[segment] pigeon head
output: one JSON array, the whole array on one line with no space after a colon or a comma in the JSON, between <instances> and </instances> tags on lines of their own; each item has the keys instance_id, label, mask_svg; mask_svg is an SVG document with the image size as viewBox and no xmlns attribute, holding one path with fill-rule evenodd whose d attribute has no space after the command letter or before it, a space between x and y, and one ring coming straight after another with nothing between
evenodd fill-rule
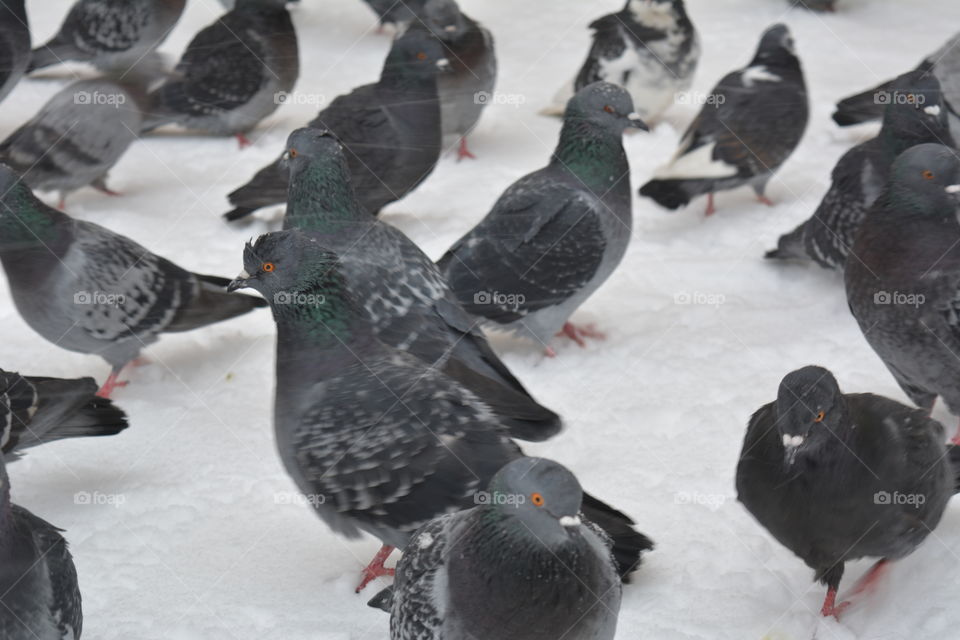
<instances>
[{"instance_id":1,"label":"pigeon head","mask_svg":"<svg viewBox=\"0 0 960 640\"><path fill-rule=\"evenodd\" d=\"M507 464L498 471L489 484L488 506L508 519L515 519L543 542L561 544L567 541L571 532L577 531L581 523L579 515L582 501L582 489L576 477L562 465L546 459L525 457Z\"/></svg>"},{"instance_id":2,"label":"pigeon head","mask_svg":"<svg viewBox=\"0 0 960 640\"><path fill-rule=\"evenodd\" d=\"M430 31L423 29L410 29L394 42L385 61L381 77L381 83L389 83L408 78L421 78L435 79L438 72L448 72L451 68L443 47L439 40Z\"/></svg>"},{"instance_id":3,"label":"pigeon head","mask_svg":"<svg viewBox=\"0 0 960 640\"><path fill-rule=\"evenodd\" d=\"M881 198L885 200L887 209L891 214L904 217L945 218L955 218L960 197L960 160L953 149L940 144L928 143L914 146L902 153L894 163L887 191Z\"/></svg>"},{"instance_id":4,"label":"pigeon head","mask_svg":"<svg viewBox=\"0 0 960 640\"><path fill-rule=\"evenodd\" d=\"M438 38L445 41L455 41L463 34L467 27L466 22L455 0L427 0L420 13L420 18L424 25Z\"/></svg>"},{"instance_id":5,"label":"pigeon head","mask_svg":"<svg viewBox=\"0 0 960 640\"><path fill-rule=\"evenodd\" d=\"M808 366L789 373L781 382L776 402L777 423L784 447L785 463L792 465L800 453L816 451L819 446L833 438L843 423L846 413L846 404L835 377L827 369L816 366Z\"/></svg>"},{"instance_id":6,"label":"pigeon head","mask_svg":"<svg viewBox=\"0 0 960 640\"><path fill-rule=\"evenodd\" d=\"M628 0L625 8L633 20L649 28L666 31L676 26L677 18L685 14L683 0Z\"/></svg>"},{"instance_id":7,"label":"pigeon head","mask_svg":"<svg viewBox=\"0 0 960 640\"><path fill-rule=\"evenodd\" d=\"M584 87L577 92L568 102L564 118L566 122L580 123L590 123L620 136L626 128L649 129L636 112L630 95L623 87L602 81L598 81Z\"/></svg>"},{"instance_id":8,"label":"pigeon head","mask_svg":"<svg viewBox=\"0 0 960 640\"><path fill-rule=\"evenodd\" d=\"M791 66L800 65L796 55L795 43L792 36L786 25L779 23L770 27L763 33L757 50L751 65Z\"/></svg>"},{"instance_id":9,"label":"pigeon head","mask_svg":"<svg viewBox=\"0 0 960 640\"><path fill-rule=\"evenodd\" d=\"M938 139L947 146L954 144L949 132L948 111L942 97L941 84L932 73L916 70L899 76L893 84L893 91L881 94L888 102L884 115L883 124L887 132L910 145L910 140ZM901 152L906 149L901 148L896 151Z\"/></svg>"},{"instance_id":10,"label":"pigeon head","mask_svg":"<svg viewBox=\"0 0 960 640\"><path fill-rule=\"evenodd\" d=\"M342 145L329 130L307 127L294 131L288 138L283 160L290 176L287 213L284 219L284 227L318 231L334 231L333 225L337 222L368 222L371 216L364 211L356 197L352 184L350 172Z\"/></svg>"}]
</instances>

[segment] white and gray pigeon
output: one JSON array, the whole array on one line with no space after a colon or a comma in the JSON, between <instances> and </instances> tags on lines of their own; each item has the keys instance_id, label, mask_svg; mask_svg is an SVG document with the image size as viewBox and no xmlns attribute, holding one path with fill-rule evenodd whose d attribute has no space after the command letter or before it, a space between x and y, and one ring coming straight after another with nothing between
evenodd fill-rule
<instances>
[{"instance_id":1,"label":"white and gray pigeon","mask_svg":"<svg viewBox=\"0 0 960 640\"><path fill-rule=\"evenodd\" d=\"M675 102L677 94L690 88L700 56L699 38L693 24L687 15L683 0L629 0L620 11L603 16L589 25L594 30L592 46L585 61L571 83L561 89L543 113L562 116L566 102L574 92L596 81L607 81L624 87L630 92L637 113L649 124L655 122Z\"/></svg>"},{"instance_id":2,"label":"white and gray pigeon","mask_svg":"<svg viewBox=\"0 0 960 640\"><path fill-rule=\"evenodd\" d=\"M25 6L25 0L7 0L0 4L0 102L4 99L13 89L25 73L30 62L31 56L31 38Z\"/></svg>"},{"instance_id":3,"label":"white and gray pigeon","mask_svg":"<svg viewBox=\"0 0 960 640\"><path fill-rule=\"evenodd\" d=\"M696 196L708 194L707 215L714 213L713 192L750 185L762 203L772 204L765 196L766 184L799 144L808 120L808 97L800 62L795 51L793 38L785 25L778 23L764 32L755 56L747 67L727 74L712 91L696 119L691 123L680 142L679 148L670 162L656 171L653 179L640 188L640 194L651 198L669 210L685 206Z\"/></svg>"},{"instance_id":4,"label":"white and gray pigeon","mask_svg":"<svg viewBox=\"0 0 960 640\"><path fill-rule=\"evenodd\" d=\"M451 64L444 56L443 47L432 34L420 29L407 32L394 41L386 59L378 82L361 86L334 99L308 126L325 129L334 133L346 149L355 190L364 208L376 216L385 205L402 198L419 185L435 168L441 153L441 114L437 90L437 73L448 70ZM288 175L279 159L256 173L250 181L229 194L228 198L234 209L223 215L229 221L238 220L263 207L285 203L287 195Z\"/></svg>"},{"instance_id":5,"label":"white and gray pigeon","mask_svg":"<svg viewBox=\"0 0 960 640\"><path fill-rule=\"evenodd\" d=\"M0 452L10 461L17 458L26 449L44 443L67 438L114 435L128 427L126 414L108 399L97 396L98 386L93 378L65 379L49 377L26 376L0 369Z\"/></svg>"},{"instance_id":6,"label":"white and gray pigeon","mask_svg":"<svg viewBox=\"0 0 960 640\"><path fill-rule=\"evenodd\" d=\"M616 631L622 588L606 534L581 516L582 489L576 477L559 463L539 458L523 458L506 464L492 479L485 494L492 499L469 509L445 515L422 527L413 537L397 566L395 583L376 596L370 604L390 612L390 640L464 640L470 638L495 638L499 640L530 640L534 638L581 640L613 640Z\"/></svg>"},{"instance_id":7,"label":"white and gray pigeon","mask_svg":"<svg viewBox=\"0 0 960 640\"><path fill-rule=\"evenodd\" d=\"M824 268L842 270L857 230L866 212L886 185L893 162L904 151L917 144L937 143L955 146L950 133L947 110L941 98L940 84L932 74L920 71L914 71L903 75L893 85L897 99L887 106L881 131L876 137L858 145L843 155L832 172L832 184L812 217L779 239L777 248L768 252L765 257L773 259L812 260Z\"/></svg>"},{"instance_id":8,"label":"white and gray pigeon","mask_svg":"<svg viewBox=\"0 0 960 640\"><path fill-rule=\"evenodd\" d=\"M0 454L0 638L7 640L80 640L83 618L76 569L66 541L57 528L11 501L9 479L2 454Z\"/></svg>"},{"instance_id":9,"label":"white and gray pigeon","mask_svg":"<svg viewBox=\"0 0 960 640\"><path fill-rule=\"evenodd\" d=\"M626 128L647 128L634 111L629 93L620 86L600 81L582 89L570 100L557 146L547 166L516 181L500 197L486 217L450 248L438 263L463 308L492 325L535 339L553 354L548 342L560 331L583 346L584 336L599 336L590 329L577 327L568 321L571 314L612 274L624 255L631 236L632 220L632 199L629 164L621 139Z\"/></svg>"},{"instance_id":10,"label":"white and gray pigeon","mask_svg":"<svg viewBox=\"0 0 960 640\"><path fill-rule=\"evenodd\" d=\"M186 331L237 316L265 303L255 297L230 295L225 290L228 279L194 274L153 253L128 238L91 222L76 220L38 200L12 169L0 164L0 262L5 270L15 306L26 323L43 337L66 350L101 355L113 368L100 393L106 397L118 384L118 374L146 346L156 341L161 333Z\"/></svg>"},{"instance_id":11,"label":"white and gray pigeon","mask_svg":"<svg viewBox=\"0 0 960 640\"><path fill-rule=\"evenodd\" d=\"M71 8L57 34L48 42L33 51L29 69L31 71L70 61L88 62L101 70L122 73L137 67L157 67L160 61L156 50L174 28L184 9L186 0L78 0Z\"/></svg>"},{"instance_id":12,"label":"white and gray pigeon","mask_svg":"<svg viewBox=\"0 0 960 640\"><path fill-rule=\"evenodd\" d=\"M296 228L318 235L319 239L339 256L351 291L360 299L378 337L391 346L406 351L459 380L492 408L515 438L543 441L561 430L561 420L556 414L538 404L495 354L474 319L460 307L435 263L403 232L364 211L352 187L348 165L342 147L330 132L306 128L295 131L288 139L286 161L291 177L284 229Z\"/></svg>"},{"instance_id":13,"label":"white and gray pigeon","mask_svg":"<svg viewBox=\"0 0 960 640\"><path fill-rule=\"evenodd\" d=\"M20 173L29 187L35 190L60 192L62 209L68 193L90 185L107 195L118 195L107 187L106 180L109 171L138 137L143 116L141 109L145 96L145 86L130 74L131 83L104 78L78 81L68 86L53 96L36 115L0 142L0 160Z\"/></svg>"},{"instance_id":14,"label":"white and gray pigeon","mask_svg":"<svg viewBox=\"0 0 960 640\"><path fill-rule=\"evenodd\" d=\"M955 149L936 144L922 144L905 151L894 163L888 185L868 212L861 225L846 265L845 280L848 304L867 341L890 371L902 389L917 406L930 411L939 395L954 416L960 416L960 362L955 355L960 352L960 224L957 217L960 206L960 160ZM954 440L960 441L960 428Z\"/></svg>"},{"instance_id":15,"label":"white and gray pigeon","mask_svg":"<svg viewBox=\"0 0 960 640\"><path fill-rule=\"evenodd\" d=\"M524 456L492 409L460 382L410 354L390 346L378 339L366 314L350 289L338 257L315 237L294 229L265 234L244 249L244 270L230 286L231 290L249 287L261 293L270 304L277 326L276 389L274 424L278 449L284 466L304 494L316 497L312 502L319 516L335 531L351 538L366 533L379 538L384 546L364 572L361 588L375 577L391 573L382 566L394 547L404 548L416 529L442 514L474 505L474 497L504 464ZM630 518L587 495L583 508L585 515L611 535L620 573L626 578L650 544L647 538L633 529Z\"/></svg>"},{"instance_id":16,"label":"white and gray pigeon","mask_svg":"<svg viewBox=\"0 0 960 640\"><path fill-rule=\"evenodd\" d=\"M245 136L284 102L283 97L293 91L299 74L299 60L297 36L284 0L238 0L235 8L198 33L190 43L176 67L174 75L151 93L149 111L143 126L145 132L170 123L220 136L236 135L242 147L251 143Z\"/></svg>"}]
</instances>

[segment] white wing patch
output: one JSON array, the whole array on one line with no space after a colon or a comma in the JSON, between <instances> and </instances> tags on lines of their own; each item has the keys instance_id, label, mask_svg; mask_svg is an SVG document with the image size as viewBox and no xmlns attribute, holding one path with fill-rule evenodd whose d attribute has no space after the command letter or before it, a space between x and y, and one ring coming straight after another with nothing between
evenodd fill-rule
<instances>
[{"instance_id":1,"label":"white wing patch","mask_svg":"<svg viewBox=\"0 0 960 640\"><path fill-rule=\"evenodd\" d=\"M748 88L752 88L756 82L782 82L781 77L767 70L766 66L760 65L745 68L741 75L741 80L744 86Z\"/></svg>"},{"instance_id":2,"label":"white wing patch","mask_svg":"<svg viewBox=\"0 0 960 640\"><path fill-rule=\"evenodd\" d=\"M716 142L703 145L692 151L685 154L676 156L668 165L658 168L654 174L655 179L688 179L711 178L726 178L735 176L738 172L737 167L713 158L713 153L716 146Z\"/></svg>"}]
</instances>

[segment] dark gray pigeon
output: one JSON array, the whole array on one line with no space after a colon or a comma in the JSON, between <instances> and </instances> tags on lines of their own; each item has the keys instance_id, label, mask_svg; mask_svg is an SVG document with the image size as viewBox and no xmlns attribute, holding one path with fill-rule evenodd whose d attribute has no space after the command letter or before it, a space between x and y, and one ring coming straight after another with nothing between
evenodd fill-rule
<instances>
[{"instance_id":1,"label":"dark gray pigeon","mask_svg":"<svg viewBox=\"0 0 960 640\"><path fill-rule=\"evenodd\" d=\"M628 127L647 128L633 110L630 95L622 87L599 81L579 91L569 102L559 143L547 166L518 180L504 192L484 219L450 248L439 264L458 300L468 312L484 319L488 323L538 340L552 356L549 341L559 330L583 346L583 337L600 335L568 322L570 315L610 276L624 255L631 236L632 210L629 164L622 145L622 134Z\"/></svg>"},{"instance_id":2,"label":"dark gray pigeon","mask_svg":"<svg viewBox=\"0 0 960 640\"><path fill-rule=\"evenodd\" d=\"M839 616L851 603L836 603L837 592L846 562L866 557L881 558L853 590L853 595L870 589L889 563L911 554L936 527L960 475L960 451L950 447L949 458L943 444L944 428L924 412L873 394L842 394L834 376L822 367L808 366L788 374L781 383L776 401L761 407L750 419L737 470L736 483L739 500L768 532L815 571L815 578L829 588L821 611L824 616Z\"/></svg>"},{"instance_id":3,"label":"dark gray pigeon","mask_svg":"<svg viewBox=\"0 0 960 640\"><path fill-rule=\"evenodd\" d=\"M198 33L188 46L175 70L175 75L152 93L150 111L143 127L144 132L171 123L217 135L236 135L242 147L251 144L244 135L277 109L294 87L299 74L299 60L297 36L284 0L238 0L235 8Z\"/></svg>"},{"instance_id":4,"label":"dark gray pigeon","mask_svg":"<svg viewBox=\"0 0 960 640\"><path fill-rule=\"evenodd\" d=\"M317 513L334 531L352 538L364 532L379 538L384 546L365 571L361 588L375 577L389 573L382 565L394 547L404 548L414 531L444 513L474 505L474 496L504 464L524 456L501 421L478 396L442 371L377 339L368 317L350 290L339 259L314 237L294 229L262 235L254 244L248 244L244 253L244 271L230 286L231 290L248 287L258 290L270 303L277 326L275 426L278 449L286 469L303 493L312 497ZM636 566L650 540L633 529L629 517L586 495L583 512L610 535L621 574L627 576Z\"/></svg>"},{"instance_id":5,"label":"dark gray pigeon","mask_svg":"<svg viewBox=\"0 0 960 640\"><path fill-rule=\"evenodd\" d=\"M886 185L892 165L897 156L910 147L924 143L955 144L950 134L947 110L941 98L940 85L934 76L915 70L900 77L894 85L897 99L887 107L882 128L878 136L856 146L842 156L832 173L832 184L812 217L778 240L778 248L767 252L766 258L812 260L824 268L842 269L859 226L866 212Z\"/></svg>"},{"instance_id":6,"label":"dark gray pigeon","mask_svg":"<svg viewBox=\"0 0 960 640\"><path fill-rule=\"evenodd\" d=\"M533 638L613 640L621 601L621 587L609 540L602 530L580 516L582 490L575 476L560 464L540 458L524 458L505 465L491 481L485 495L493 498L472 508L444 515L424 526L413 537L397 567L395 584L377 595L371 603L390 612L391 640L438 640L468 638L495 638L499 640L529 640Z\"/></svg>"},{"instance_id":7,"label":"dark gray pigeon","mask_svg":"<svg viewBox=\"0 0 960 640\"><path fill-rule=\"evenodd\" d=\"M923 144L904 152L893 165L889 184L868 212L856 237L845 271L845 279L848 303L868 342L912 401L929 412L940 395L952 414L960 417L960 363L955 354L960 353L960 223L957 219L960 189L960 163L954 150L942 145ZM959 428L955 441L960 442Z\"/></svg>"},{"instance_id":8,"label":"dark gray pigeon","mask_svg":"<svg viewBox=\"0 0 960 640\"><path fill-rule=\"evenodd\" d=\"M83 620L80 594L75 566L66 541L61 534L61 530L11 502L9 481L2 454L0 454L0 562L0 638L7 640L80 640Z\"/></svg>"},{"instance_id":9,"label":"dark gray pigeon","mask_svg":"<svg viewBox=\"0 0 960 640\"><path fill-rule=\"evenodd\" d=\"M690 88L700 55L699 37L686 12L683 0L629 0L620 11L603 16L589 25L593 32L593 43L585 61L572 82L555 96L553 105L543 111L549 115L562 115L566 101L576 91L596 81L607 81L624 87L630 92L637 113L648 123L656 121L676 100L677 94Z\"/></svg>"},{"instance_id":10,"label":"dark gray pigeon","mask_svg":"<svg viewBox=\"0 0 960 640\"><path fill-rule=\"evenodd\" d=\"M4 99L13 89L25 73L31 58L30 50L31 40L25 7L24 0L7 0L0 4L0 102Z\"/></svg>"},{"instance_id":11,"label":"dark gray pigeon","mask_svg":"<svg viewBox=\"0 0 960 640\"><path fill-rule=\"evenodd\" d=\"M751 185L761 202L772 204L765 196L765 188L774 173L788 158L800 142L808 120L808 98L800 63L795 51L793 39L785 24L776 24L765 31L755 56L747 67L726 75L714 89L697 117L684 134L678 150L669 164L657 170L653 179L640 188L640 194L651 198L669 210L685 206L697 195L708 194L707 215L714 213L713 192Z\"/></svg>"},{"instance_id":12,"label":"dark gray pigeon","mask_svg":"<svg viewBox=\"0 0 960 640\"><path fill-rule=\"evenodd\" d=\"M350 93L338 97L307 126L330 130L346 148L355 190L364 208L375 215L388 203L401 199L431 173L439 158L441 150L440 110L437 91L437 72L450 68L440 43L431 35L421 29L406 33L394 42L377 83L358 87ZM263 207L285 203L289 176L279 160L262 169L246 184L229 194L230 203L236 208L223 216L229 221L240 219Z\"/></svg>"},{"instance_id":13,"label":"dark gray pigeon","mask_svg":"<svg viewBox=\"0 0 960 640\"><path fill-rule=\"evenodd\" d=\"M67 194L82 187L91 186L109 195L118 195L107 187L106 180L109 171L138 137L142 120L141 106L145 97L143 85L126 83L104 78L75 82L53 96L36 115L0 143L0 160L20 173L31 190L60 191L62 209Z\"/></svg>"},{"instance_id":14,"label":"dark gray pigeon","mask_svg":"<svg viewBox=\"0 0 960 640\"><path fill-rule=\"evenodd\" d=\"M76 61L89 63L104 71L126 72L147 62L154 66L157 48L174 28L184 9L185 0L78 0L71 8L57 34L49 42L33 51L29 69L31 71L68 61Z\"/></svg>"},{"instance_id":15,"label":"dark gray pigeon","mask_svg":"<svg viewBox=\"0 0 960 640\"><path fill-rule=\"evenodd\" d=\"M377 15L379 22L379 30L382 30L385 25L389 24L402 29L414 20L423 6L425 0L363 0Z\"/></svg>"},{"instance_id":16,"label":"dark gray pigeon","mask_svg":"<svg viewBox=\"0 0 960 640\"><path fill-rule=\"evenodd\" d=\"M0 262L6 272L13 300L24 321L43 337L68 350L99 355L114 367L100 394L107 396L118 384L119 371L164 332L186 331L237 316L265 304L256 297L229 295L223 290L230 280L192 273L149 251L133 241L93 223L76 220L42 203L9 167L0 164Z\"/></svg>"},{"instance_id":17,"label":"dark gray pigeon","mask_svg":"<svg viewBox=\"0 0 960 640\"><path fill-rule=\"evenodd\" d=\"M114 435L128 427L126 415L108 399L96 396L98 386L92 378L68 379L46 377L24 376L17 373L0 370L0 452L10 461L26 449L43 443L67 438L93 436Z\"/></svg>"},{"instance_id":18,"label":"dark gray pigeon","mask_svg":"<svg viewBox=\"0 0 960 640\"><path fill-rule=\"evenodd\" d=\"M513 437L539 441L556 434L562 425L559 416L536 403L493 351L474 321L458 304L435 263L400 230L370 215L359 203L354 192L342 147L329 132L307 128L295 131L288 140L287 163L291 172L288 206L283 228L296 228L315 233L324 245L339 255L351 292L361 301L377 336L388 345L408 352L460 381L493 409Z\"/></svg>"}]
</instances>

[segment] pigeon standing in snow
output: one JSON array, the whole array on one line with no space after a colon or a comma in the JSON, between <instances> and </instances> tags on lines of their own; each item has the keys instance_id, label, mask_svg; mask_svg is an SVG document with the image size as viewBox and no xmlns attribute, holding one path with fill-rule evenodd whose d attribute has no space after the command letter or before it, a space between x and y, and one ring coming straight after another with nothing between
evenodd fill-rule
<instances>
[{"instance_id":1,"label":"pigeon standing in snow","mask_svg":"<svg viewBox=\"0 0 960 640\"><path fill-rule=\"evenodd\" d=\"M365 532L379 538L384 546L365 571L361 587L377 576L393 573L382 566L394 547L404 548L417 528L447 512L474 505L474 494L485 487L503 465L524 456L496 415L475 394L443 372L377 338L367 316L350 289L338 257L324 247L317 238L295 229L265 234L244 250L244 270L229 288L252 287L269 301L277 325L276 390L274 424L279 452L287 470L303 493L324 498L313 502L319 516L336 532L354 538ZM639 563L641 552L651 546L647 538L633 529L631 519L594 498L584 496L583 514L610 534L620 573L626 577Z\"/></svg>"},{"instance_id":2,"label":"pigeon standing in snow","mask_svg":"<svg viewBox=\"0 0 960 640\"><path fill-rule=\"evenodd\" d=\"M378 338L391 346L408 352L460 381L496 412L513 437L541 441L559 432L561 421L555 413L537 404L491 349L475 322L458 304L435 263L400 230L370 215L359 203L351 185L348 165L339 142L328 132L307 128L295 131L288 140L286 160L290 170L290 188L284 228L295 228L319 234L325 246L338 254L350 289L362 303Z\"/></svg>"},{"instance_id":3,"label":"pigeon standing in snow","mask_svg":"<svg viewBox=\"0 0 960 640\"><path fill-rule=\"evenodd\" d=\"M631 94L637 113L648 123L655 121L674 103L677 94L690 88L700 55L700 47L696 31L686 12L683 0L628 0L623 9L594 21L590 26L594 31L593 43L586 60L571 84L560 91L554 99L554 104L543 112L553 115L562 115L566 101L574 92L596 81L605 81L625 87Z\"/></svg>"},{"instance_id":4,"label":"pigeon standing in snow","mask_svg":"<svg viewBox=\"0 0 960 640\"><path fill-rule=\"evenodd\" d=\"M605 533L580 517L582 490L575 476L563 466L546 459L524 458L505 465L491 481L486 494L496 498L473 508L442 516L417 531L397 567L395 584L377 595L371 603L391 613L391 640L438 640L466 638L496 638L500 640L527 640L534 637L603 640L614 639L621 600L621 585Z\"/></svg>"},{"instance_id":5,"label":"pigeon standing in snow","mask_svg":"<svg viewBox=\"0 0 960 640\"><path fill-rule=\"evenodd\" d=\"M44 443L66 438L93 436L115 435L128 427L126 415L108 399L96 396L97 384L92 378L64 379L47 377L23 376L17 373L0 370L0 452L10 460L25 449Z\"/></svg>"},{"instance_id":6,"label":"pigeon standing in snow","mask_svg":"<svg viewBox=\"0 0 960 640\"><path fill-rule=\"evenodd\" d=\"M0 262L5 270L15 305L26 323L44 338L67 350L98 354L114 367L100 394L107 397L118 384L118 375L125 365L136 359L142 349L158 339L160 333L186 331L237 316L265 303L255 297L230 295L224 289L230 280L190 273L129 239L93 223L73 219L39 201L11 168L0 164Z\"/></svg>"},{"instance_id":7,"label":"pigeon standing in snow","mask_svg":"<svg viewBox=\"0 0 960 640\"><path fill-rule=\"evenodd\" d=\"M948 458L943 443L944 427L928 417L927 413L872 394L842 394L832 373L820 367L808 366L788 374L781 383L776 401L763 406L751 417L737 469L736 482L739 500L770 533L815 571L815 579L828 587L821 614L839 616L850 604L835 602L845 562L869 556L881 558L854 589L853 595L871 588L891 561L901 559L915 550L938 523L960 476L960 451L951 447Z\"/></svg>"},{"instance_id":8,"label":"pigeon standing in snow","mask_svg":"<svg viewBox=\"0 0 960 640\"><path fill-rule=\"evenodd\" d=\"M887 367L903 390L916 405L930 412L937 397L942 397L951 413L960 417L960 337L960 223L957 219L960 189L960 163L954 150L942 145L924 144L912 148L901 155L892 168L890 182L863 220L846 265L845 280L849 306L867 341ZM955 441L960 442L959 428Z\"/></svg>"},{"instance_id":9,"label":"pigeon standing in snow","mask_svg":"<svg viewBox=\"0 0 960 640\"><path fill-rule=\"evenodd\" d=\"M81 637L83 616L76 570L68 546L59 529L12 502L10 495L10 484L2 454L0 454L0 636L5 640L77 640Z\"/></svg>"},{"instance_id":10,"label":"pigeon standing in snow","mask_svg":"<svg viewBox=\"0 0 960 640\"><path fill-rule=\"evenodd\" d=\"M569 323L568 318L611 274L624 255L631 235L632 209L629 164L621 142L624 129L647 127L633 111L630 95L619 86L599 81L582 89L570 100L557 147L547 166L518 180L506 190L483 220L450 248L439 264L460 303L469 312L493 324L533 338L549 348L549 340L560 330L583 347L583 337L600 335Z\"/></svg>"},{"instance_id":11,"label":"pigeon standing in snow","mask_svg":"<svg viewBox=\"0 0 960 640\"><path fill-rule=\"evenodd\" d=\"M87 62L102 70L124 72L132 68L141 66L156 55L155 51L173 29L183 12L186 0L78 0L70 10L56 35L49 42L33 51L29 69L31 71L68 61Z\"/></svg>"},{"instance_id":12,"label":"pigeon standing in snow","mask_svg":"<svg viewBox=\"0 0 960 640\"><path fill-rule=\"evenodd\" d=\"M423 30L411 30L395 41L388 55L379 82L355 88L351 93L338 97L308 125L331 131L346 148L355 190L364 208L375 215L389 203L401 199L433 171L441 153L441 127L436 74L450 66L437 39ZM289 175L278 160L261 170L246 184L228 195L235 208L223 216L229 221L240 219L260 208L286 202Z\"/></svg>"},{"instance_id":13,"label":"pigeon standing in snow","mask_svg":"<svg viewBox=\"0 0 960 640\"><path fill-rule=\"evenodd\" d=\"M14 88L26 71L31 57L30 51L31 40L24 0L7 0L0 5L0 102L4 99Z\"/></svg>"},{"instance_id":14,"label":"pigeon standing in snow","mask_svg":"<svg viewBox=\"0 0 960 640\"><path fill-rule=\"evenodd\" d=\"M242 147L251 144L245 135L262 120L274 112L293 89L299 74L299 61L297 36L284 0L239 0L234 8L197 34L188 46L175 70L175 75L152 93L150 111L143 128L144 132L171 123L217 135L236 135Z\"/></svg>"},{"instance_id":15,"label":"pigeon standing in snow","mask_svg":"<svg viewBox=\"0 0 960 640\"><path fill-rule=\"evenodd\" d=\"M929 143L954 144L950 133L947 110L941 98L940 84L934 76L919 71L902 75L894 84L896 100L887 107L882 128L878 136L855 147L842 156L832 173L832 185L812 217L778 240L778 248L767 253L766 258L812 260L825 268L842 269L859 226L866 212L886 185L893 162L904 151L918 144Z\"/></svg>"},{"instance_id":16,"label":"pigeon standing in snow","mask_svg":"<svg viewBox=\"0 0 960 640\"><path fill-rule=\"evenodd\" d=\"M678 150L669 164L657 170L653 179L641 187L640 194L651 198L669 210L687 205L697 195L708 194L707 216L714 212L713 192L751 185L761 202L772 204L764 195L767 182L799 144L808 120L808 97L801 68L790 33L785 25L777 24L765 31L755 56L747 67L726 75L714 89L697 117L684 134Z\"/></svg>"}]
</instances>

